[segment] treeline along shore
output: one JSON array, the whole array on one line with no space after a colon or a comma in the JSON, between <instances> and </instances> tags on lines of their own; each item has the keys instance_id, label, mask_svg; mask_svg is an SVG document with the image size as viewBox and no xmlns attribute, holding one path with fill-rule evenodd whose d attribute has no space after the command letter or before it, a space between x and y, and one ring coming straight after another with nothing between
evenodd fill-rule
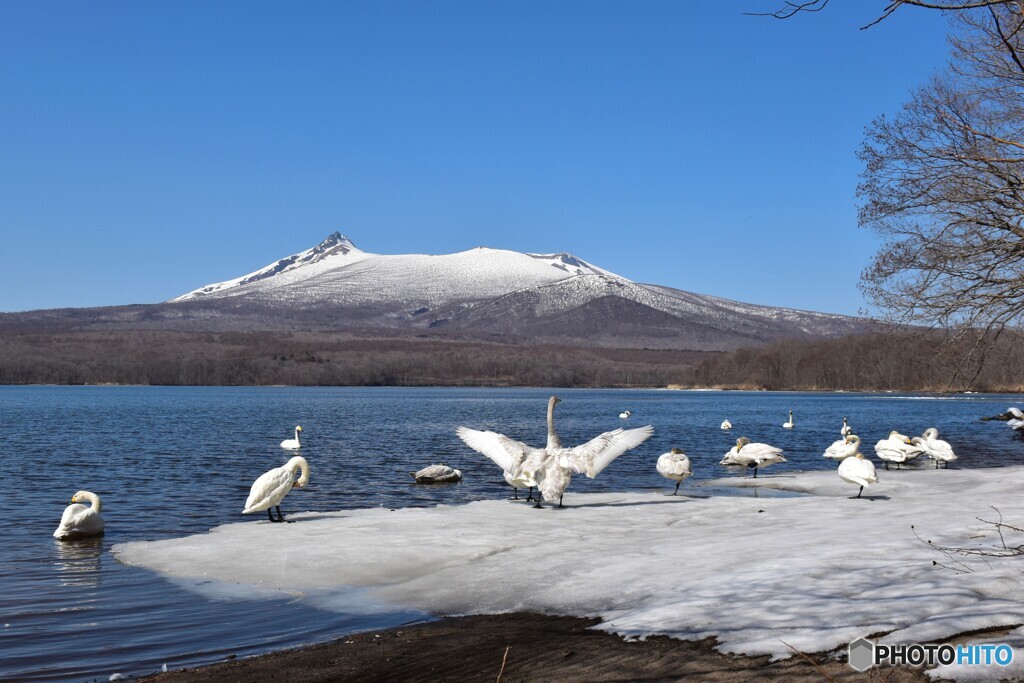
<instances>
[{"instance_id":1,"label":"treeline along shore","mask_svg":"<svg viewBox=\"0 0 1024 683\"><path fill-rule=\"evenodd\" d=\"M1024 345L1017 334L1004 334L987 352L980 370L975 357L966 362L968 347L951 346L935 335L874 333L824 340L779 342L763 347L726 352L712 352L507 344L437 338L369 338L324 332L198 332L109 330L12 332L0 333L0 384L244 385L661 387L772 390L867 391L871 390L1024 392Z\"/></svg>"}]
</instances>

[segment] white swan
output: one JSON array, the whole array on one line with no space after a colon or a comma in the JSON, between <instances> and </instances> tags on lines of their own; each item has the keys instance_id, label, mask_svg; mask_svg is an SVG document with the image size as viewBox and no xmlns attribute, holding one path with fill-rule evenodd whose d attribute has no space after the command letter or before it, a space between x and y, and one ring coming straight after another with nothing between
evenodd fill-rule
<instances>
[{"instance_id":1,"label":"white swan","mask_svg":"<svg viewBox=\"0 0 1024 683\"><path fill-rule=\"evenodd\" d=\"M632 414L631 411L627 410L622 412L619 415L620 418L625 419L629 418Z\"/></svg>"},{"instance_id":2,"label":"white swan","mask_svg":"<svg viewBox=\"0 0 1024 683\"><path fill-rule=\"evenodd\" d=\"M1016 431L1024 430L1024 420L1018 419L1010 419L1007 423L1010 428Z\"/></svg>"},{"instance_id":3,"label":"white swan","mask_svg":"<svg viewBox=\"0 0 1024 683\"><path fill-rule=\"evenodd\" d=\"M939 432L937 428L932 427L925 430L922 437L913 437L912 442L922 448L925 454L934 460L938 469L942 462L947 468L949 461L956 460L957 458L950 444L944 440L938 439Z\"/></svg>"},{"instance_id":4,"label":"white swan","mask_svg":"<svg viewBox=\"0 0 1024 683\"><path fill-rule=\"evenodd\" d=\"M855 498L860 498L864 487L878 482L877 473L874 465L863 457L859 452L852 456L844 459L839 465L837 472L842 480L861 486Z\"/></svg>"},{"instance_id":5,"label":"white swan","mask_svg":"<svg viewBox=\"0 0 1024 683\"><path fill-rule=\"evenodd\" d=\"M524 471L523 466L528 456L535 451L544 451L496 432L474 430L460 425L455 432L459 438L471 448L485 455L502 468L505 481L514 488L514 498L518 500L518 488L529 488L528 501L533 500L533 488L537 486L536 480L531 474ZM549 398L547 413L547 425L548 431L546 448L555 448L561 445L554 427L553 416L554 407L560 400L556 395Z\"/></svg>"},{"instance_id":6,"label":"white swan","mask_svg":"<svg viewBox=\"0 0 1024 683\"><path fill-rule=\"evenodd\" d=\"M440 465L432 465L415 472L410 472L410 475L415 479L417 484L453 483L461 481L462 477L461 471L441 463Z\"/></svg>"},{"instance_id":7,"label":"white swan","mask_svg":"<svg viewBox=\"0 0 1024 683\"><path fill-rule=\"evenodd\" d=\"M94 493L82 490L75 493L62 515L59 527L53 532L53 537L60 540L72 540L85 537L103 535L105 523L100 513L102 509L102 504L99 496ZM79 502L88 501L91 505L87 507Z\"/></svg>"},{"instance_id":8,"label":"white swan","mask_svg":"<svg viewBox=\"0 0 1024 683\"><path fill-rule=\"evenodd\" d=\"M783 423L782 427L786 429L794 429L795 423L793 417L793 413L791 409L789 412L789 419L787 422Z\"/></svg>"},{"instance_id":9,"label":"white swan","mask_svg":"<svg viewBox=\"0 0 1024 683\"><path fill-rule=\"evenodd\" d=\"M296 426L294 439L289 439L283 440L280 444L281 448L289 450L297 450L301 448L299 437L299 435L303 430L301 426Z\"/></svg>"},{"instance_id":10,"label":"white swan","mask_svg":"<svg viewBox=\"0 0 1024 683\"><path fill-rule=\"evenodd\" d=\"M676 496L681 482L692 475L691 463L688 457L678 448L673 448L670 452L662 454L658 459L656 466L658 473L665 478L676 481L675 491L670 495Z\"/></svg>"},{"instance_id":11,"label":"white swan","mask_svg":"<svg viewBox=\"0 0 1024 683\"><path fill-rule=\"evenodd\" d=\"M721 423L720 429L723 430L730 430L732 429L732 425L730 421L727 419Z\"/></svg>"},{"instance_id":12,"label":"white swan","mask_svg":"<svg viewBox=\"0 0 1024 683\"><path fill-rule=\"evenodd\" d=\"M293 456L284 466L272 469L264 473L253 483L242 514L249 514L266 509L271 522L283 522L284 518L280 510L279 504L283 498L294 486L300 488L306 485L309 479L309 467L307 462L302 456ZM297 469L302 471L298 480L294 480L294 474ZM271 510L273 506L277 511L279 518L275 519Z\"/></svg>"},{"instance_id":13,"label":"white swan","mask_svg":"<svg viewBox=\"0 0 1024 683\"><path fill-rule=\"evenodd\" d=\"M747 437L740 437L733 448L726 454L720 462L721 465L739 465L754 469L753 475L756 479L758 468L781 462L787 462L781 449L763 443L751 442Z\"/></svg>"},{"instance_id":14,"label":"white swan","mask_svg":"<svg viewBox=\"0 0 1024 683\"><path fill-rule=\"evenodd\" d=\"M842 439L833 442L824 452L823 457L838 460L843 460L857 454L861 440L859 436L851 434Z\"/></svg>"},{"instance_id":15,"label":"white swan","mask_svg":"<svg viewBox=\"0 0 1024 683\"><path fill-rule=\"evenodd\" d=\"M898 468L903 463L914 460L923 453L923 449L912 442L910 438L898 432L893 430L886 439L878 441L874 448L878 457L885 462L885 466L888 471L890 463L896 463Z\"/></svg>"},{"instance_id":16,"label":"white swan","mask_svg":"<svg viewBox=\"0 0 1024 683\"><path fill-rule=\"evenodd\" d=\"M849 426L847 417L843 417L843 424L840 433L844 437L849 435L853 433L852 427Z\"/></svg>"},{"instance_id":17,"label":"white swan","mask_svg":"<svg viewBox=\"0 0 1024 683\"><path fill-rule=\"evenodd\" d=\"M1017 420L1024 420L1024 411L1022 411L1016 407L1012 406L1007 409L1007 412L1011 414Z\"/></svg>"},{"instance_id":18,"label":"white swan","mask_svg":"<svg viewBox=\"0 0 1024 683\"><path fill-rule=\"evenodd\" d=\"M563 495L569 484L573 473L581 473L593 479L618 456L640 444L653 434L653 427L649 425L644 427L626 430L618 429L600 434L584 444L571 448L561 447L554 429L552 403L549 430L549 442L546 448L535 450L528 455L522 466L523 473L534 478L543 499L552 502L557 498L561 509ZM539 496L535 507L542 507Z\"/></svg>"}]
</instances>

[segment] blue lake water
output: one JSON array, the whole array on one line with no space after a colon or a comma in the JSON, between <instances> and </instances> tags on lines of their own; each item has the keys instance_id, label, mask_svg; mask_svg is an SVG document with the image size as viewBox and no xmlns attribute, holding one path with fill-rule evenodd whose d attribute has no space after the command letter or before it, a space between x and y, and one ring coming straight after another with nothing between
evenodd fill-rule
<instances>
[{"instance_id":1,"label":"blue lake water","mask_svg":"<svg viewBox=\"0 0 1024 683\"><path fill-rule=\"evenodd\" d=\"M400 615L349 615L317 610L296 600L256 600L188 589L145 570L120 565L108 551L114 543L198 534L223 523L265 520L239 515L251 484L260 473L284 463L290 454L277 446L298 423L304 427L302 454L311 462L311 485L286 497L282 511L421 506L509 496L499 469L461 443L453 433L458 424L499 431L527 443L544 443L546 401L551 389L0 387L0 459L5 513L0 519L0 680L106 680L112 672L137 675L158 671L163 663L175 668L329 639L356 630L392 625ZM789 461L764 470L760 474L836 467L820 453L838 437L843 415L865 441L861 451L873 458L872 444L894 428L913 436L934 425L961 457L951 467L988 467L1024 463L1024 442L1003 423L978 421L1020 403L1022 396L964 395L945 397L863 394L555 390L563 400L555 412L563 444L582 443L598 433L623 426L655 425L655 437L617 460L595 480L575 477L564 501L568 507L575 492L618 490L670 490L672 485L654 472L656 456L676 446L689 454L696 474L680 491L698 488L701 480L749 474L716 464L740 435L782 447ZM93 490L102 497L108 533L100 539L63 544L50 537L71 495L79 489ZM408 472L441 461L464 471L460 485L415 486ZM790 408L795 412L796 429L781 429ZM735 425L730 433L718 429L725 417ZM634 413L628 421L617 417L626 408Z\"/></svg>"}]
</instances>

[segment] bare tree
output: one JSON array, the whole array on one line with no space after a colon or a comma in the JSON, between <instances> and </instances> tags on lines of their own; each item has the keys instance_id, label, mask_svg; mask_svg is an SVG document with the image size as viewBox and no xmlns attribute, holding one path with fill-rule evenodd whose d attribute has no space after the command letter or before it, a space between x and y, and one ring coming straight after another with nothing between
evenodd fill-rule
<instances>
[{"instance_id":1,"label":"bare tree","mask_svg":"<svg viewBox=\"0 0 1024 683\"><path fill-rule=\"evenodd\" d=\"M1024 13L1021 1L1004 3L957 17L961 29L954 34L952 61L946 72L918 91L895 117L877 119L869 128L859 155L865 166L858 189L860 223L883 237L884 243L863 275L861 289L893 322L930 325L953 330L956 337L972 336L977 342L971 350L980 352L1006 328L1020 325L1024 307ZM966 355L965 362L978 368L974 354Z\"/></svg>"},{"instance_id":2,"label":"bare tree","mask_svg":"<svg viewBox=\"0 0 1024 683\"><path fill-rule=\"evenodd\" d=\"M994 7L999 5L1014 4L1016 0L884 0L883 7L879 16L874 20L861 28L866 29L882 21L892 14L901 7L906 6L935 10L954 11ZM804 0L796 2L787 0L777 10L766 12L749 12L745 14L756 16L765 16L781 19L788 19L802 13L810 13L822 11L829 4L830 0Z\"/></svg>"}]
</instances>

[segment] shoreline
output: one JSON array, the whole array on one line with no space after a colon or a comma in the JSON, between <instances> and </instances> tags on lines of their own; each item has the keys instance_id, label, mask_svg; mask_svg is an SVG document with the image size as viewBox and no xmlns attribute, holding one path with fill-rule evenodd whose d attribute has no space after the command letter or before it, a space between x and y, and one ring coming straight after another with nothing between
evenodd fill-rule
<instances>
[{"instance_id":1,"label":"shoreline","mask_svg":"<svg viewBox=\"0 0 1024 683\"><path fill-rule=\"evenodd\" d=\"M712 681L781 680L814 683L829 679L839 681L863 680L871 672L859 673L831 653L801 654L773 662L768 655L754 656L723 654L715 649L715 639L681 640L661 635L633 641L592 628L600 619L521 613L444 617L435 621L349 635L328 642L145 676L138 680L166 683L199 683L209 681L411 681L438 680L451 682L497 680L508 683L550 681L569 683L625 681ZM898 667L877 670L890 683L930 681L922 668Z\"/></svg>"}]
</instances>

